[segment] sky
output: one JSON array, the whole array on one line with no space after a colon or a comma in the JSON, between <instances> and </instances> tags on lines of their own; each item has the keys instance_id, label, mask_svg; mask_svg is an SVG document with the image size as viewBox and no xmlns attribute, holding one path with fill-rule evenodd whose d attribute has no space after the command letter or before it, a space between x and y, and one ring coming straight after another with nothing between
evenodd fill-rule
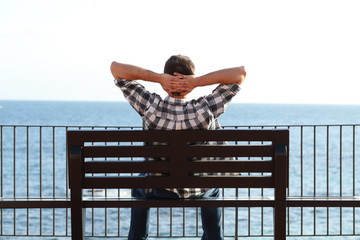
<instances>
[{"instance_id":1,"label":"sky","mask_svg":"<svg viewBox=\"0 0 360 240\"><path fill-rule=\"evenodd\" d=\"M246 66L247 77L241 91L234 101L249 103L295 103L318 104L360 104L359 88L360 84L360 1L356 0L223 0L184 0L180 1L158 0L113 0L96 1L64 0L60 1L38 0L0 0L0 100L60 100L93 101L123 101L124 99L119 89L115 87L110 70L111 61L115 61L137 65L161 73L165 62L171 55L180 54L189 56L196 64L196 75L201 75L224 68L240 66ZM196 88L189 97L194 98L211 92L214 86ZM166 96L160 86L152 83L142 83L150 90Z\"/></svg>"}]
</instances>

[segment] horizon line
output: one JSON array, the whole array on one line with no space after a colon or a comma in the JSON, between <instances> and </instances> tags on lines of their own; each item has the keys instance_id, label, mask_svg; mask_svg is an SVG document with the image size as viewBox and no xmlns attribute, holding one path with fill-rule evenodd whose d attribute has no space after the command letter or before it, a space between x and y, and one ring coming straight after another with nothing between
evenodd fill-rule
<instances>
[{"instance_id":1,"label":"horizon line","mask_svg":"<svg viewBox=\"0 0 360 240\"><path fill-rule=\"evenodd\" d=\"M72 100L64 99L0 99L0 101L17 102L23 101L24 102L85 102L97 102L102 103L100 102L113 103L119 102L123 103L127 103L127 101L123 99L115 100L78 100L70 99ZM260 102L234 101L229 105L236 104L255 104L272 105L270 104L279 105L343 105L360 106L360 103L322 103L318 102L313 103L297 102L286 102L288 103L280 102Z\"/></svg>"}]
</instances>

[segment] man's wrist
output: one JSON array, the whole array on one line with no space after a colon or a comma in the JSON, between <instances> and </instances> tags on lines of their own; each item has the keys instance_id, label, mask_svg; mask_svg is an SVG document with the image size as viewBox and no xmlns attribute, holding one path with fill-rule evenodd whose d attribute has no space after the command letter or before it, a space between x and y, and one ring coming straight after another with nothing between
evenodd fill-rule
<instances>
[{"instance_id":1,"label":"man's wrist","mask_svg":"<svg viewBox=\"0 0 360 240\"><path fill-rule=\"evenodd\" d=\"M156 73L150 70L146 70L141 78L141 80L147 81L150 82L159 82L159 74Z\"/></svg>"},{"instance_id":2,"label":"man's wrist","mask_svg":"<svg viewBox=\"0 0 360 240\"><path fill-rule=\"evenodd\" d=\"M206 79L206 75L202 75L204 76L195 77L192 84L193 84L194 88L197 87L205 86L209 85Z\"/></svg>"},{"instance_id":3,"label":"man's wrist","mask_svg":"<svg viewBox=\"0 0 360 240\"><path fill-rule=\"evenodd\" d=\"M192 88L193 89L202 85L200 85L199 77L197 77L193 76L195 77L191 80L190 85Z\"/></svg>"},{"instance_id":4,"label":"man's wrist","mask_svg":"<svg viewBox=\"0 0 360 240\"><path fill-rule=\"evenodd\" d=\"M166 75L164 74L157 74L157 76L155 76L154 81L155 82L156 82L162 85L165 83L166 79Z\"/></svg>"}]
</instances>

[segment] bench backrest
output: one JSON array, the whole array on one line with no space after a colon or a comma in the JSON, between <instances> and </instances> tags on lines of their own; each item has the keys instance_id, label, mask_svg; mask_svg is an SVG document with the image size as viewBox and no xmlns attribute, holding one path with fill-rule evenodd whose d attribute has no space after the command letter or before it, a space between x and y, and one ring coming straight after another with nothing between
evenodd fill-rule
<instances>
[{"instance_id":1,"label":"bench backrest","mask_svg":"<svg viewBox=\"0 0 360 240\"><path fill-rule=\"evenodd\" d=\"M208 187L231 188L275 188L274 172L278 171L288 175L288 156L287 151L289 143L289 130L223 130L201 131L160 131L122 130L109 131L85 130L67 131L67 141L70 177L70 189L74 183L73 178L78 178L75 184L81 184L80 188L97 188L101 189L114 188L167 188L198 187L203 188ZM211 157L234 157L237 161L220 160L198 161L193 159ZM202 145L192 144L207 141L227 141L230 145ZM141 177L131 176L130 173L162 173L162 176ZM214 173L235 173L231 175L220 176L216 175L206 176L201 176L202 173ZM166 161L143 161L145 157L164 158ZM151 145L152 142L163 144L161 145ZM256 176L246 173L256 173L260 173ZM288 177L282 175L282 180ZM245 173L239 176L238 172Z\"/></svg>"}]
</instances>

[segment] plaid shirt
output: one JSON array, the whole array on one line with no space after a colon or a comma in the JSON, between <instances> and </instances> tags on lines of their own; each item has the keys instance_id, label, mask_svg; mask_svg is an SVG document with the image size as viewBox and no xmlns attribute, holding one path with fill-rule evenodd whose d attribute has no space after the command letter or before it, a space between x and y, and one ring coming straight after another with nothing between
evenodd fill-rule
<instances>
[{"instance_id":1,"label":"plaid shirt","mask_svg":"<svg viewBox=\"0 0 360 240\"><path fill-rule=\"evenodd\" d=\"M194 100L188 101L167 96L164 100L158 95L148 91L140 84L136 81L130 81L122 79L116 79L115 83L122 91L126 99L130 104L139 114L142 117L144 129L151 130L186 130L197 129L212 130L219 129L220 125L217 118L224 112L228 104L237 93L239 92L240 88L238 84L221 84L216 87L211 94ZM168 190L177 193L180 197L185 198L193 196L198 196L209 190L209 188L173 188ZM223 142L207 142L208 145L217 144L227 144ZM153 159L147 159L151 161Z\"/></svg>"}]
</instances>

